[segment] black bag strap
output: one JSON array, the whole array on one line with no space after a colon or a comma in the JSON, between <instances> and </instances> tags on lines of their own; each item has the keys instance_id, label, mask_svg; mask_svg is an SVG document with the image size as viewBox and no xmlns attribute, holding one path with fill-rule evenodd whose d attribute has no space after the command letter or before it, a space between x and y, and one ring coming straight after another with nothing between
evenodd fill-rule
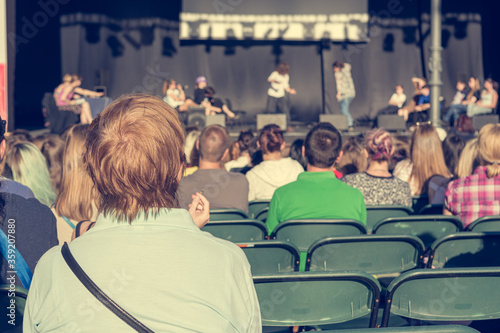
<instances>
[{"instance_id":1,"label":"black bag strap","mask_svg":"<svg viewBox=\"0 0 500 333\"><path fill-rule=\"evenodd\" d=\"M61 250L62 255L71 270L84 286L106 307L122 320L135 330L142 333L150 333L154 332L139 321L116 303L107 295L94 283L77 262L73 256L66 242L65 242Z\"/></svg>"}]
</instances>

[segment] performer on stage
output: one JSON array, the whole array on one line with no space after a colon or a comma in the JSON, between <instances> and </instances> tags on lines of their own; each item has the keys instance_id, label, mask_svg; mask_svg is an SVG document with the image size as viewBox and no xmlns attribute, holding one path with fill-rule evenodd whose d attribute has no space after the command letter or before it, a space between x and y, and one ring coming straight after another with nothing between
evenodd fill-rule
<instances>
[{"instance_id":1,"label":"performer on stage","mask_svg":"<svg viewBox=\"0 0 500 333\"><path fill-rule=\"evenodd\" d=\"M290 106L288 101L288 97L287 93L292 95L296 94L296 90L291 88L289 84L289 74L290 68L288 63L284 62L280 62L277 66L275 71L272 72L268 78L268 82L270 82L270 87L267 92L268 96L267 100L266 113L274 113L276 112L285 114L287 117L287 123L290 119Z\"/></svg>"},{"instance_id":2,"label":"performer on stage","mask_svg":"<svg viewBox=\"0 0 500 333\"><path fill-rule=\"evenodd\" d=\"M349 111L349 106L352 100L355 96L355 89L351 73L351 65L347 63L343 63L339 61L335 61L332 65L336 82L337 92L336 98L340 104L341 113L348 117L348 125L351 129L353 126L353 119Z\"/></svg>"}]
</instances>

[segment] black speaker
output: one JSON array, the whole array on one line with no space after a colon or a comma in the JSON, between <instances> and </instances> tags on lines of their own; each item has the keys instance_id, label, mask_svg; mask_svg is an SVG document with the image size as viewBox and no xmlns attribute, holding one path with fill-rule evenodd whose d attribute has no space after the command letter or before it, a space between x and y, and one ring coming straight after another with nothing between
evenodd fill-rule
<instances>
[{"instance_id":1,"label":"black speaker","mask_svg":"<svg viewBox=\"0 0 500 333\"><path fill-rule=\"evenodd\" d=\"M392 131L405 130L406 128L406 123L403 116L395 115L379 115L377 118L377 123L379 128L382 128L388 131Z\"/></svg>"},{"instance_id":2,"label":"black speaker","mask_svg":"<svg viewBox=\"0 0 500 333\"><path fill-rule=\"evenodd\" d=\"M279 126L282 130L286 130L287 128L287 124L286 115L284 114L258 114L257 117L257 130L260 130L267 125L271 124L275 124Z\"/></svg>"},{"instance_id":3,"label":"black speaker","mask_svg":"<svg viewBox=\"0 0 500 333\"><path fill-rule=\"evenodd\" d=\"M346 115L330 114L321 114L319 118L320 122L325 122L330 123L336 127L339 131L346 130L348 129L348 119Z\"/></svg>"},{"instance_id":4,"label":"black speaker","mask_svg":"<svg viewBox=\"0 0 500 333\"><path fill-rule=\"evenodd\" d=\"M480 130L484 125L492 123L495 124L499 123L499 115L495 114L485 114L481 115L477 115L472 117L472 122L474 130Z\"/></svg>"},{"instance_id":5,"label":"black speaker","mask_svg":"<svg viewBox=\"0 0 500 333\"><path fill-rule=\"evenodd\" d=\"M189 109L188 122L188 126L197 126L202 128L205 127L206 123L205 108L201 107L190 107Z\"/></svg>"}]
</instances>

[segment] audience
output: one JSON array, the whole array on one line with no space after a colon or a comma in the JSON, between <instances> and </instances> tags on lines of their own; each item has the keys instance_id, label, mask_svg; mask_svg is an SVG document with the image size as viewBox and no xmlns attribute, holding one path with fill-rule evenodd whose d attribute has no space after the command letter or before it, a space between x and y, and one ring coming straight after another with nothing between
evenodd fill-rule
<instances>
[{"instance_id":1,"label":"audience","mask_svg":"<svg viewBox=\"0 0 500 333\"><path fill-rule=\"evenodd\" d=\"M454 215L459 217L463 221L466 226L478 218L488 215L500 215L500 181L500 124L487 124L480 130L478 138L478 150L480 166L475 169L472 175L451 181L446 190L444 209L443 213L447 215Z\"/></svg>"},{"instance_id":2,"label":"audience","mask_svg":"<svg viewBox=\"0 0 500 333\"><path fill-rule=\"evenodd\" d=\"M307 219L311 218L324 219L354 219L366 224L366 209L363 197L360 191L340 181L333 173L333 169L342 156L342 141L340 133L331 123L319 123L310 130L305 139L303 153L307 160L307 172L301 173L295 181L276 189L272 198L266 223L270 235L278 223L292 219Z\"/></svg>"},{"instance_id":3,"label":"audience","mask_svg":"<svg viewBox=\"0 0 500 333\"><path fill-rule=\"evenodd\" d=\"M357 142L357 138L350 137L344 145L343 144L342 150L343 154L334 171L335 174L339 179L346 175L362 172L366 170L367 163L367 159L365 154L363 150L363 146Z\"/></svg>"},{"instance_id":4,"label":"audience","mask_svg":"<svg viewBox=\"0 0 500 333\"><path fill-rule=\"evenodd\" d=\"M302 166L304 170L307 168L307 162L305 158L302 153L302 148L304 143L304 139L297 139L290 145L289 157L294 160L298 162Z\"/></svg>"},{"instance_id":5,"label":"audience","mask_svg":"<svg viewBox=\"0 0 500 333\"><path fill-rule=\"evenodd\" d=\"M56 193L58 193L60 189L61 178L62 172L62 161L65 143L59 136L54 134L50 134L44 138L43 142L41 147L39 148L46 160L49 171L51 182Z\"/></svg>"},{"instance_id":6,"label":"audience","mask_svg":"<svg viewBox=\"0 0 500 333\"><path fill-rule=\"evenodd\" d=\"M412 206L412 201L410 189L408 183L393 176L389 171L389 164L393 149L391 136L388 132L381 129L376 129L366 134L364 153L368 159L368 167L365 172L357 173L344 176L342 181L351 186L360 190L364 197L366 205L404 205L410 207Z\"/></svg>"},{"instance_id":7,"label":"audience","mask_svg":"<svg viewBox=\"0 0 500 333\"><path fill-rule=\"evenodd\" d=\"M195 194L189 210L177 209L177 189L184 166L184 134L176 112L159 98L145 95L126 95L116 100L101 113L90 126L85 145L84 165L96 186L99 212L95 227L83 236L70 243L69 247L54 247L41 258L35 272L24 312L24 331L52 331L59 330L107 332L130 331L129 326L90 295L64 261L60 250L70 251L88 276L133 317L151 330L157 332L189 331L206 332L225 332L229 331L256 332L261 330L260 312L248 261L238 246L199 230L209 219L209 202L199 193ZM211 127L212 134L202 133L202 140L220 140L219 131Z\"/></svg>"},{"instance_id":8,"label":"audience","mask_svg":"<svg viewBox=\"0 0 500 333\"><path fill-rule=\"evenodd\" d=\"M77 236L84 233L87 229L89 224L97 219L97 208L95 204L96 195L91 178L84 169L82 155L84 153L86 134L90 125L74 125L68 131L63 153L62 166L62 173L59 193L54 205L51 208L57 220L57 227L59 243L70 242L72 238L72 235L75 231Z\"/></svg>"},{"instance_id":9,"label":"audience","mask_svg":"<svg viewBox=\"0 0 500 333\"><path fill-rule=\"evenodd\" d=\"M30 188L33 192L36 198L44 205L49 206L53 204L56 198L56 193L53 187L45 158L35 145L29 142L18 142L12 146L6 156L6 168L8 168L13 180L22 184Z\"/></svg>"},{"instance_id":10,"label":"audience","mask_svg":"<svg viewBox=\"0 0 500 333\"><path fill-rule=\"evenodd\" d=\"M397 177L409 183L412 196L422 195L427 194L427 183L430 178L435 175L440 175L447 178L452 177L445 163L441 143L435 128L429 123L425 123L417 126L413 135L410 150L410 157L398 163L395 168L393 174Z\"/></svg>"},{"instance_id":11,"label":"audience","mask_svg":"<svg viewBox=\"0 0 500 333\"><path fill-rule=\"evenodd\" d=\"M279 126L273 124L265 126L261 131L258 140L263 156L263 161L245 174L249 184L249 189L248 200L271 200L275 189L296 180L298 175L304 171L303 167L296 161L288 157L282 158L282 152L285 147L286 143L284 139L282 131Z\"/></svg>"},{"instance_id":12,"label":"audience","mask_svg":"<svg viewBox=\"0 0 500 333\"><path fill-rule=\"evenodd\" d=\"M466 177L471 175L475 169L479 166L478 143L477 138L473 138L466 143L462 151L457 165L456 178L461 178Z\"/></svg>"},{"instance_id":13,"label":"audience","mask_svg":"<svg viewBox=\"0 0 500 333\"><path fill-rule=\"evenodd\" d=\"M444 114L443 118L446 124L453 126L454 124L454 120L457 119L460 113L458 106L462 105L466 105L462 103L466 102L467 97L471 89L471 88L466 85L465 81L459 80L456 85L457 90L452 101L451 105Z\"/></svg>"},{"instance_id":14,"label":"audience","mask_svg":"<svg viewBox=\"0 0 500 333\"><path fill-rule=\"evenodd\" d=\"M249 187L248 182L244 175L237 173L227 172L223 167L221 162L228 153L229 144L229 136L227 131L224 127L217 125L212 125L204 128L196 144L199 154L199 169L191 175L183 178L180 183L178 198L179 198L179 207L187 209L189 204L192 200L191 196L198 192L202 191L209 201L212 208L234 208L248 211L248 195Z\"/></svg>"},{"instance_id":15,"label":"audience","mask_svg":"<svg viewBox=\"0 0 500 333\"><path fill-rule=\"evenodd\" d=\"M15 193L19 189L14 181L7 181L3 179L0 182L2 186L0 193L0 232L4 234L5 238L9 235L14 236L15 242L13 243L20 256L15 254L15 268L16 274L12 274L13 269L9 268L9 264L4 256L1 256L0 263L0 284L5 285L14 284L29 289L31 281L31 275L34 271L37 263L43 254L58 243L55 219L49 208L41 203L32 196L28 198L23 197ZM4 159L6 150L5 129L6 122L0 119L0 160ZM3 309L2 315L5 320L7 314L10 309ZM27 270L23 269L23 261L27 264ZM10 190L16 190L10 192L4 191L5 187ZM2 162L0 168L4 167ZM5 182L9 184L4 186Z\"/></svg>"},{"instance_id":16,"label":"audience","mask_svg":"<svg viewBox=\"0 0 500 333\"><path fill-rule=\"evenodd\" d=\"M242 168L247 166L251 162L251 158L248 149L251 142L254 137L254 133L250 130L245 131L241 131L237 141L234 142L235 150L231 155L231 160L225 164L225 170L230 171L234 168Z\"/></svg>"},{"instance_id":17,"label":"audience","mask_svg":"<svg viewBox=\"0 0 500 333\"><path fill-rule=\"evenodd\" d=\"M480 99L480 87L479 80L473 77L471 77L468 82L468 92L464 100L463 100L458 104L452 104L448 109L444 116L443 120L453 126L457 123L459 118L461 114L465 114L467 112L468 106L473 104ZM457 90L459 87L457 83Z\"/></svg>"},{"instance_id":18,"label":"audience","mask_svg":"<svg viewBox=\"0 0 500 333\"><path fill-rule=\"evenodd\" d=\"M497 82L496 82L491 79L487 79L484 83L484 90L481 92L479 100L474 103L469 103L467 107L467 116L472 117L476 115L492 113L495 109L497 105L498 99L498 92L497 94L498 86Z\"/></svg>"}]
</instances>

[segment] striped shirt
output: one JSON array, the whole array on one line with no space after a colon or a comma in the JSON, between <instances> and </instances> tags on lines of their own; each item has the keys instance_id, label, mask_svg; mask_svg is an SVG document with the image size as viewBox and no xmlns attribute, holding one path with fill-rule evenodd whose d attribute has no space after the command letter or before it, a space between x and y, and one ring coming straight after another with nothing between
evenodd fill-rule
<instances>
[{"instance_id":1,"label":"striped shirt","mask_svg":"<svg viewBox=\"0 0 500 333\"><path fill-rule=\"evenodd\" d=\"M459 217L463 221L465 226L477 219L483 216L494 215L500 215L500 176L492 178L488 178L486 172L486 167L481 166L476 168L473 174L467 177L457 179L449 183L445 195L445 202L444 207L454 215Z\"/></svg>"}]
</instances>

